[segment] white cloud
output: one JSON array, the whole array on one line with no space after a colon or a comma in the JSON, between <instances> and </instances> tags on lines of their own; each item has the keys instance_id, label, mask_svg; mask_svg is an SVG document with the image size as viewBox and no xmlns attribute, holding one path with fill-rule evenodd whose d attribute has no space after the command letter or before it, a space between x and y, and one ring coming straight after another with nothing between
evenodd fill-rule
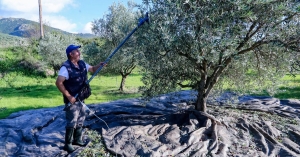
<instances>
[{"instance_id":1,"label":"white cloud","mask_svg":"<svg viewBox=\"0 0 300 157\"><path fill-rule=\"evenodd\" d=\"M92 23L90 22L88 22L85 26L82 32L83 33L92 33L91 29L92 27Z\"/></svg>"},{"instance_id":2,"label":"white cloud","mask_svg":"<svg viewBox=\"0 0 300 157\"><path fill-rule=\"evenodd\" d=\"M76 7L74 3L73 5L73 0L41 0L42 4L43 19L43 23L52 27L60 29L69 32L75 32L75 30L77 26L76 24L71 22L67 18L63 16L56 15L54 14L59 12L64 8L72 6L72 7ZM0 12L1 10L9 12L9 17L18 18L22 18L30 20L37 22L39 22L39 17L38 0L0 0Z\"/></svg>"},{"instance_id":3,"label":"white cloud","mask_svg":"<svg viewBox=\"0 0 300 157\"><path fill-rule=\"evenodd\" d=\"M48 25L52 27L60 29L68 32L72 32L73 33L77 26L76 24L69 21L69 20L62 16L44 16L43 19L44 24Z\"/></svg>"},{"instance_id":4,"label":"white cloud","mask_svg":"<svg viewBox=\"0 0 300 157\"><path fill-rule=\"evenodd\" d=\"M56 13L62 10L63 8L74 5L72 4L73 0L40 0L42 1L42 5L43 11L45 11L47 13Z\"/></svg>"},{"instance_id":5,"label":"white cloud","mask_svg":"<svg viewBox=\"0 0 300 157\"><path fill-rule=\"evenodd\" d=\"M21 0L1 0L1 9L4 10L10 11L25 12L31 12L37 8L38 8L38 1L36 0L25 0L27 1Z\"/></svg>"},{"instance_id":6,"label":"white cloud","mask_svg":"<svg viewBox=\"0 0 300 157\"><path fill-rule=\"evenodd\" d=\"M38 0L0 0L1 7L0 9L8 11L14 11L28 13L34 13L38 11ZM42 11L46 13L56 13L62 10L65 6L69 5L73 5L73 0L41 0L42 6Z\"/></svg>"},{"instance_id":7,"label":"white cloud","mask_svg":"<svg viewBox=\"0 0 300 157\"><path fill-rule=\"evenodd\" d=\"M8 17L17 18L22 18L33 21L38 22L39 22L39 15L37 14L32 13L28 13L24 15L24 13L14 13L12 14Z\"/></svg>"},{"instance_id":8,"label":"white cloud","mask_svg":"<svg viewBox=\"0 0 300 157\"><path fill-rule=\"evenodd\" d=\"M68 19L63 16L58 16L52 15L54 16L48 15L44 15L42 21L44 22L42 23L51 27L57 28L68 32L75 33L75 29L77 28L77 24L75 23L70 22ZM39 22L39 16L36 14L26 14L25 18L24 15L22 14L15 14L11 17L18 18L24 18L28 20L35 21L35 22Z\"/></svg>"}]
</instances>

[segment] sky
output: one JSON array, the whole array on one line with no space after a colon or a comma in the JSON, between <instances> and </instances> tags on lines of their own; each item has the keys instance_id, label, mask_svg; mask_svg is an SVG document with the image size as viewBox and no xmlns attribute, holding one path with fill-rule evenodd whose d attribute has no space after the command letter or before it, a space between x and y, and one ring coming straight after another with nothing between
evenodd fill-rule
<instances>
[{"instance_id":1,"label":"sky","mask_svg":"<svg viewBox=\"0 0 300 157\"><path fill-rule=\"evenodd\" d=\"M117 3L119 2L125 5L127 5L128 0L41 0L42 10L42 18L43 23L52 27L60 29L68 32L75 33L91 33L91 22L96 19L103 18L103 14L104 15L108 13L108 9L113 3ZM0 18L22 18L34 21L39 22L39 13L38 0L0 0ZM142 0L131 0L138 4L142 4Z\"/></svg>"}]
</instances>

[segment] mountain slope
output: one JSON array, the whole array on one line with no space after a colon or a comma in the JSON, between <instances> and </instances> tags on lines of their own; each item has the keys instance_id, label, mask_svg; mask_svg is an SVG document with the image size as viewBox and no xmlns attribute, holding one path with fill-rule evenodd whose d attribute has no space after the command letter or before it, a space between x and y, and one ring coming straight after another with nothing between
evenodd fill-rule
<instances>
[{"instance_id":1,"label":"mountain slope","mask_svg":"<svg viewBox=\"0 0 300 157\"><path fill-rule=\"evenodd\" d=\"M7 34L15 36L28 38L29 37L39 37L40 32L38 31L40 30L38 21L36 22L21 18L1 18L0 21L0 33ZM59 29L48 26L44 26L44 32L59 32L65 34L73 34ZM75 34L76 36L84 38L89 38L96 37L92 34L85 33L81 33L79 34Z\"/></svg>"},{"instance_id":2,"label":"mountain slope","mask_svg":"<svg viewBox=\"0 0 300 157\"><path fill-rule=\"evenodd\" d=\"M14 36L8 34L0 33L0 48L2 48L16 46L28 45L28 40L26 40L26 38L15 36Z\"/></svg>"}]
</instances>

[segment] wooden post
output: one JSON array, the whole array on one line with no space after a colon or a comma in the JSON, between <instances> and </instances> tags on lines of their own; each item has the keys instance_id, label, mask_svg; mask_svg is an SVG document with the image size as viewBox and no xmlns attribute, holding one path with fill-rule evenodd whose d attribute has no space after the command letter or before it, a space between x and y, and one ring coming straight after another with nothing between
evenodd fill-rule
<instances>
[{"instance_id":1,"label":"wooden post","mask_svg":"<svg viewBox=\"0 0 300 157\"><path fill-rule=\"evenodd\" d=\"M40 29L40 38L42 39L44 36L43 26L42 19L42 11L41 0L38 0L39 6L39 15Z\"/></svg>"}]
</instances>

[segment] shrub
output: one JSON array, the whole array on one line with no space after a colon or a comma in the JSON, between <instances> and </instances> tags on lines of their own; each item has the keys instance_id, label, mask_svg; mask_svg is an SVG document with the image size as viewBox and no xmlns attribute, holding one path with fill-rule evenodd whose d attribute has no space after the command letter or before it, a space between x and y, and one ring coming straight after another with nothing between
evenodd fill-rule
<instances>
[{"instance_id":1,"label":"shrub","mask_svg":"<svg viewBox=\"0 0 300 157\"><path fill-rule=\"evenodd\" d=\"M49 66L52 68L56 76L56 73L59 69L62 63L67 59L65 51L66 47L71 44L79 44L76 40L75 36L69 35L64 35L60 33L56 32L51 32L53 33L47 33L44 38L40 40L39 45L38 51L41 56L43 61Z\"/></svg>"},{"instance_id":2,"label":"shrub","mask_svg":"<svg viewBox=\"0 0 300 157\"><path fill-rule=\"evenodd\" d=\"M46 64L41 61L38 60L33 57L29 56L28 58L24 58L19 62L19 66L21 67L23 72L24 72L25 75L33 75L31 74L45 77L47 76L46 71L47 67Z\"/></svg>"}]
</instances>

